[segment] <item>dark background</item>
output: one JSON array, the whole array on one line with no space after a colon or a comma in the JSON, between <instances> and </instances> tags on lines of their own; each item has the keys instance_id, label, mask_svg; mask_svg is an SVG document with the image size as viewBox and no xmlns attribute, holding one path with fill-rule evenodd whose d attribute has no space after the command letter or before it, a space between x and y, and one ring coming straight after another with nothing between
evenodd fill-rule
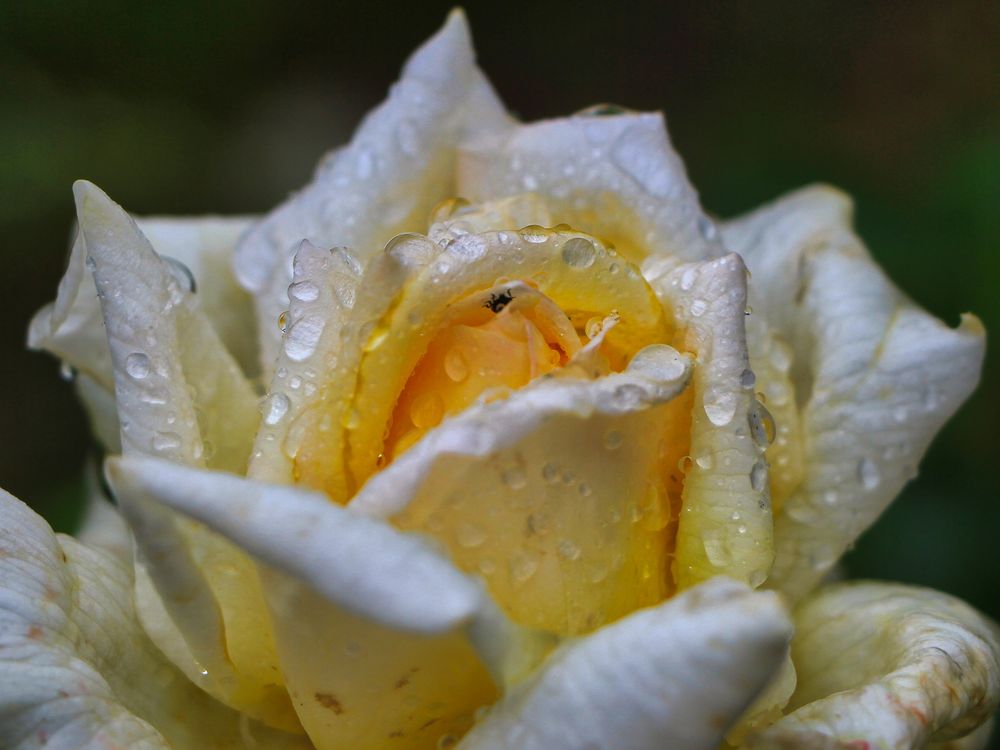
<instances>
[{"instance_id":1,"label":"dark background","mask_svg":"<svg viewBox=\"0 0 1000 750\"><path fill-rule=\"evenodd\" d=\"M859 231L881 263L906 293L951 324L970 309L996 334L1000 325L1000 4L993 2L848 3L831 1L666 3L651 7L602 1L467 4L481 63L512 110L527 119L561 115L600 101L666 111L671 134L709 211L730 216L811 181L829 181L855 196ZM261 213L308 180L319 154L346 139L359 116L381 99L407 54L442 23L450 3L202 3L3 3L0 14L0 291L6 309L0 341L0 484L33 505L62 530L74 524L81 466L89 446L83 417L53 358L24 351L25 328L34 311L53 297L62 272L73 211L71 182L86 176L134 213ZM1000 620L1000 454L1000 359L991 347L981 388L936 440L916 480L846 560L851 575L919 582L958 594Z\"/></svg>"}]
</instances>

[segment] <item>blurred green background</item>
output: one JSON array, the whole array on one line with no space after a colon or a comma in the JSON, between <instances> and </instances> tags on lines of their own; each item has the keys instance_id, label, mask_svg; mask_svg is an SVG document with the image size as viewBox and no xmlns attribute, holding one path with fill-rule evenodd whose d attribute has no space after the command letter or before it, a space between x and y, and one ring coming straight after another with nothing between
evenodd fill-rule
<instances>
[{"instance_id":1,"label":"blurred green background","mask_svg":"<svg viewBox=\"0 0 1000 750\"><path fill-rule=\"evenodd\" d=\"M901 289L952 325L966 309L978 313L992 332L1000 331L1000 8L997 2L848 3L827 1L628 4L574 2L467 3L482 65L511 109L527 120L562 114L602 101L666 111L671 134L708 209L723 216L742 212L797 186L816 181L833 182L856 197L858 230ZM83 416L52 358L24 350L25 329L32 312L53 298L64 264L73 212L71 182L86 176L134 213L261 213L308 180L318 155L347 138L360 115L381 99L407 54L443 22L449 2L376 3L183 2L148 4L104 1L91 3L4 3L0 9L0 237L3 297L9 313L1 329L0 484L36 507L60 529L73 527L82 465L89 448ZM979 391L936 440L918 478L847 558L850 574L917 582L957 593L1000 620L1000 487L997 440L1000 423L1000 359L992 349Z\"/></svg>"}]
</instances>

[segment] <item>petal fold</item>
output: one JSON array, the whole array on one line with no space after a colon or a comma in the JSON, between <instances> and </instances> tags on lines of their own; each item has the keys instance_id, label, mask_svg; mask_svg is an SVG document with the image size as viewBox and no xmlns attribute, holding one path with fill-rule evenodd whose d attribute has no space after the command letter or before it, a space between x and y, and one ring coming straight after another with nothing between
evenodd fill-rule
<instances>
[{"instance_id":1,"label":"petal fold","mask_svg":"<svg viewBox=\"0 0 1000 750\"><path fill-rule=\"evenodd\" d=\"M743 585L722 578L708 581L656 607L641 610L582 639L567 642L550 656L537 673L505 695L458 745L461 750L579 750L583 748L614 748L618 750L654 750L667 747L711 750L719 745L727 728L749 704L782 662L792 628L776 595L752 592Z\"/></svg>"},{"instance_id":2,"label":"petal fold","mask_svg":"<svg viewBox=\"0 0 1000 750\"><path fill-rule=\"evenodd\" d=\"M828 586L804 600L794 612L796 632L791 651L798 671L798 686L789 706L792 712L748 742L749 748L819 747L842 748L874 747L901 750L957 740L990 718L1000 701L1000 644L996 625L953 597L926 589L895 584L855 582Z\"/></svg>"}]
</instances>

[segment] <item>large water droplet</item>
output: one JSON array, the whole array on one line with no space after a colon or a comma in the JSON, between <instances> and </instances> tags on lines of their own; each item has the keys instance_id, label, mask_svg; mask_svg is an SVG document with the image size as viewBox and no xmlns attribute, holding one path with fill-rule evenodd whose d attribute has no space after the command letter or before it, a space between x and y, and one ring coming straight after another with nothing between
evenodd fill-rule
<instances>
[{"instance_id":1,"label":"large water droplet","mask_svg":"<svg viewBox=\"0 0 1000 750\"><path fill-rule=\"evenodd\" d=\"M634 355L627 368L629 372L634 372L655 381L671 381L676 380L684 375L686 368L686 359L670 346L662 344L654 344L645 347Z\"/></svg>"},{"instance_id":2,"label":"large water droplet","mask_svg":"<svg viewBox=\"0 0 1000 750\"><path fill-rule=\"evenodd\" d=\"M767 485L768 474L766 462L762 459L758 459L750 470L750 481L752 489L756 492L763 492Z\"/></svg>"},{"instance_id":3,"label":"large water droplet","mask_svg":"<svg viewBox=\"0 0 1000 750\"><path fill-rule=\"evenodd\" d=\"M716 567L724 567L730 564L732 559L731 552L725 541L719 533L710 531L705 533L703 540L704 549L709 562Z\"/></svg>"},{"instance_id":4,"label":"large water droplet","mask_svg":"<svg viewBox=\"0 0 1000 750\"><path fill-rule=\"evenodd\" d=\"M863 458L858 464L857 470L858 478L864 488L868 490L873 490L878 487L881 480L879 469L875 462L868 458Z\"/></svg>"},{"instance_id":5,"label":"large water droplet","mask_svg":"<svg viewBox=\"0 0 1000 750\"><path fill-rule=\"evenodd\" d=\"M409 415L411 420L415 426L421 429L426 429L439 425L444 413L444 404L442 399L437 393L425 393L416 398L410 408Z\"/></svg>"},{"instance_id":6,"label":"large water droplet","mask_svg":"<svg viewBox=\"0 0 1000 750\"><path fill-rule=\"evenodd\" d=\"M585 238L579 237L575 237L566 241L563 246L561 252L562 259L568 266L578 269L584 269L590 267L594 263L597 252L593 242Z\"/></svg>"},{"instance_id":7,"label":"large water droplet","mask_svg":"<svg viewBox=\"0 0 1000 750\"><path fill-rule=\"evenodd\" d=\"M735 394L723 389L714 389L710 388L705 395L703 408L709 420L716 426L725 426L731 422L735 414L737 406Z\"/></svg>"},{"instance_id":8,"label":"large water droplet","mask_svg":"<svg viewBox=\"0 0 1000 750\"><path fill-rule=\"evenodd\" d=\"M384 249L386 253L403 265L410 267L425 266L437 256L440 248L423 235L412 233L404 233L394 237L387 242Z\"/></svg>"},{"instance_id":9,"label":"large water droplet","mask_svg":"<svg viewBox=\"0 0 1000 750\"><path fill-rule=\"evenodd\" d=\"M305 280L291 284L289 288L289 297L301 302L310 302L317 299L320 291L318 286L311 281Z\"/></svg>"},{"instance_id":10,"label":"large water droplet","mask_svg":"<svg viewBox=\"0 0 1000 750\"><path fill-rule=\"evenodd\" d=\"M456 348L452 348L445 354L444 361L444 369L447 376L452 380L456 382L463 382L468 376L469 372L469 368L464 356L460 350Z\"/></svg>"},{"instance_id":11,"label":"large water droplet","mask_svg":"<svg viewBox=\"0 0 1000 750\"><path fill-rule=\"evenodd\" d=\"M756 443L763 448L770 446L773 442L775 437L775 426L773 418L768 410L758 401L754 401L748 413L748 419L751 435Z\"/></svg>"},{"instance_id":12,"label":"large water droplet","mask_svg":"<svg viewBox=\"0 0 1000 750\"><path fill-rule=\"evenodd\" d=\"M549 230L537 225L530 225L521 229L519 233L522 239L527 242L535 244L543 243L547 241L550 235Z\"/></svg>"},{"instance_id":13,"label":"large water droplet","mask_svg":"<svg viewBox=\"0 0 1000 750\"><path fill-rule=\"evenodd\" d=\"M146 354L139 352L134 352L127 356L125 364L125 369L129 376L137 380L141 380L147 377L151 370L151 362L149 358Z\"/></svg>"},{"instance_id":14,"label":"large water droplet","mask_svg":"<svg viewBox=\"0 0 1000 750\"><path fill-rule=\"evenodd\" d=\"M302 361L312 356L315 351L325 325L325 320L321 316L309 315L298 320L286 331L283 341L283 347L287 356L294 361Z\"/></svg>"},{"instance_id":15,"label":"large water droplet","mask_svg":"<svg viewBox=\"0 0 1000 750\"><path fill-rule=\"evenodd\" d=\"M756 377L753 371L749 369L745 369L741 374L740 381L741 386L746 389L752 389L756 382Z\"/></svg>"},{"instance_id":16,"label":"large water droplet","mask_svg":"<svg viewBox=\"0 0 1000 750\"><path fill-rule=\"evenodd\" d=\"M263 402L263 420L266 425L274 425L280 422L284 418L290 407L290 402L287 396L282 393L273 393Z\"/></svg>"}]
</instances>

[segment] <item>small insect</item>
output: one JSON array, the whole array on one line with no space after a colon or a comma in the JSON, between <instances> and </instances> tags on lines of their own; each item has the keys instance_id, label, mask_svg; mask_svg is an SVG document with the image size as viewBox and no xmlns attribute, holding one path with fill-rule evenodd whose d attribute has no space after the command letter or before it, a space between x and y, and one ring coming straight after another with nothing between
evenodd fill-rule
<instances>
[{"instance_id":1,"label":"small insect","mask_svg":"<svg viewBox=\"0 0 1000 750\"><path fill-rule=\"evenodd\" d=\"M501 293L491 293L490 298L483 306L490 309L493 313L500 313L514 298L510 290L508 289Z\"/></svg>"}]
</instances>

